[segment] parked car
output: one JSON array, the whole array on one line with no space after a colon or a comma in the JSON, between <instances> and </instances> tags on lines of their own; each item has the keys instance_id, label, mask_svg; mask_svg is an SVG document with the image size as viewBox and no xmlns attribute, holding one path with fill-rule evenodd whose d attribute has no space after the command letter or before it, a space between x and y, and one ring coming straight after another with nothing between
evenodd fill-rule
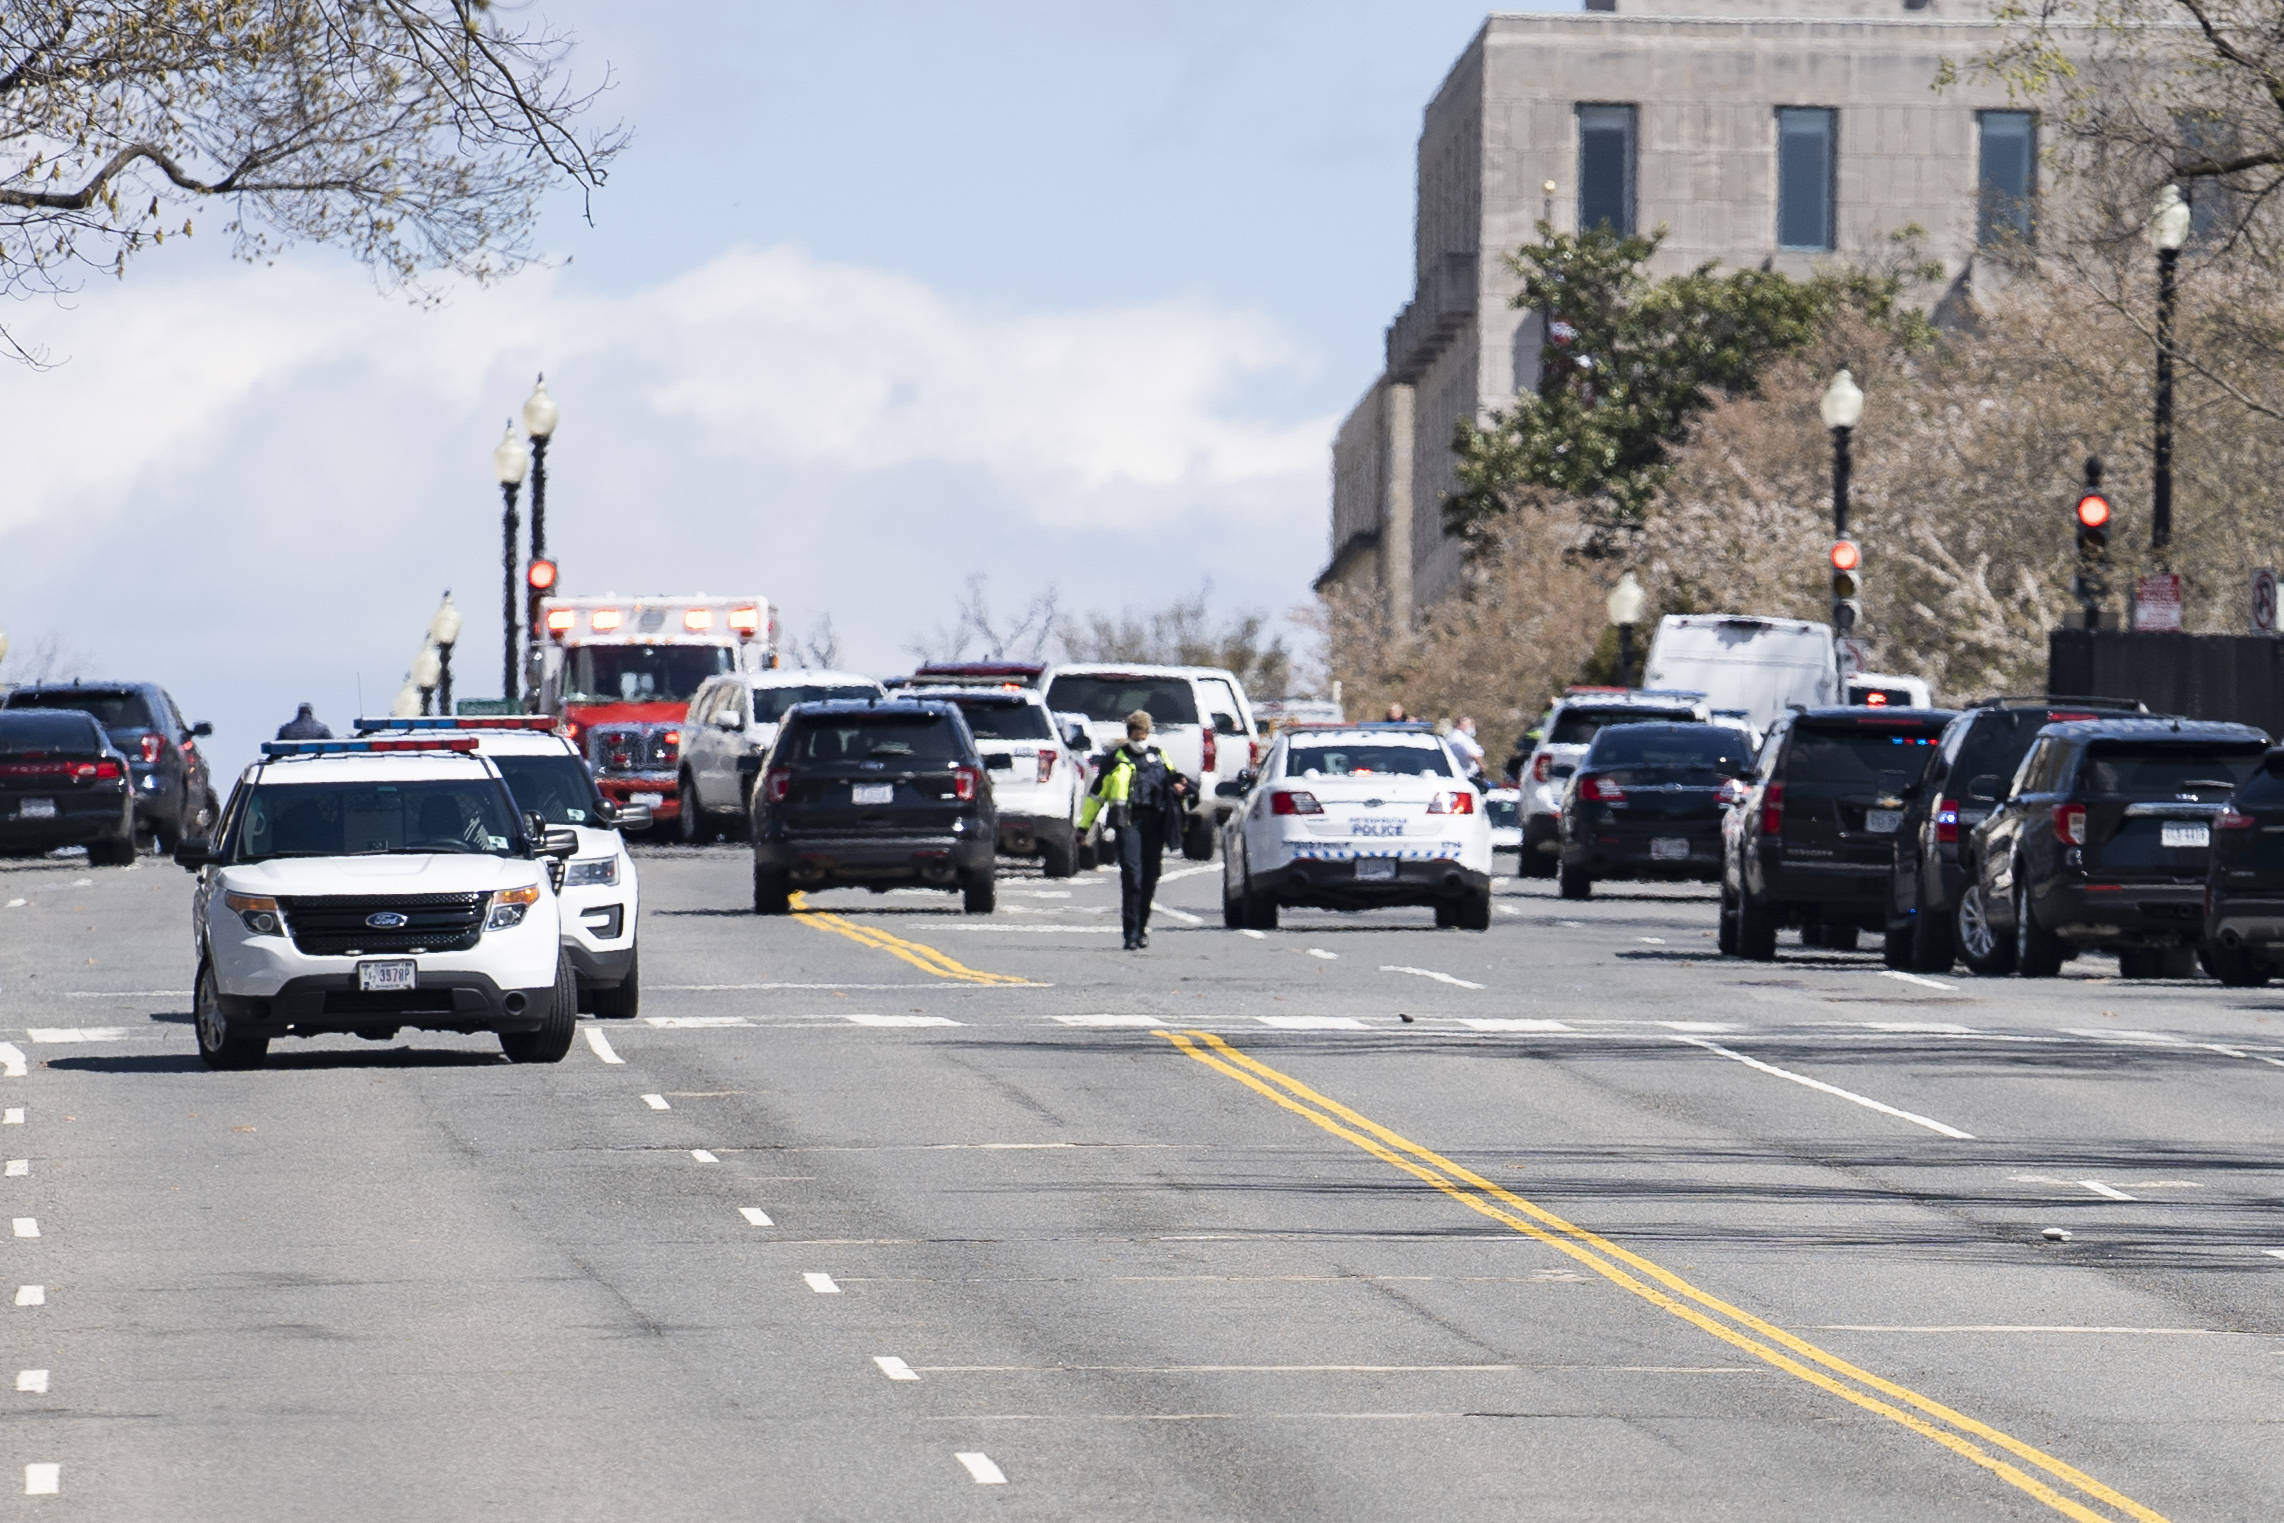
<instances>
[{"instance_id":1,"label":"parked car","mask_svg":"<svg viewBox=\"0 0 2284 1523\"><path fill-rule=\"evenodd\" d=\"M752 785L785 713L796 704L841 699L864 699L884 695L882 684L864 675L812 669L774 669L755 672L729 672L706 680L693 696L681 727L677 814L681 838L692 845L707 842L726 832L739 836L745 828Z\"/></svg>"},{"instance_id":2,"label":"parked car","mask_svg":"<svg viewBox=\"0 0 2284 1523\"><path fill-rule=\"evenodd\" d=\"M995 907L997 819L989 772L958 706L940 699L901 697L871 702L836 701L799 705L786 714L752 800L753 903L756 914L787 914L792 891L859 885L877 891L908 884L962 893L966 913L989 914Z\"/></svg>"},{"instance_id":3,"label":"parked car","mask_svg":"<svg viewBox=\"0 0 2284 1523\"><path fill-rule=\"evenodd\" d=\"M1503 857L1512 858L1518 871L1522 846L1521 791L1512 787L1492 787L1483 796L1483 806L1489 828L1495 864Z\"/></svg>"},{"instance_id":4,"label":"parked car","mask_svg":"<svg viewBox=\"0 0 2284 1523\"><path fill-rule=\"evenodd\" d=\"M2004 798L1975 830L1969 851L1977 873L1956 914L1959 952L1975 973L2049 977L2079 950L2114 951L2125 978L2191 977L2206 930L2205 896L2213 825L2269 748L2266 733L2247 725L2138 718L2053 723L2041 728Z\"/></svg>"},{"instance_id":5,"label":"parked car","mask_svg":"<svg viewBox=\"0 0 2284 1523\"><path fill-rule=\"evenodd\" d=\"M94 718L82 710L14 708L0 710L0 855L40 855L62 846L83 845L95 865L122 866L134 861L137 849L128 760Z\"/></svg>"},{"instance_id":6,"label":"parked car","mask_svg":"<svg viewBox=\"0 0 2284 1523\"><path fill-rule=\"evenodd\" d=\"M195 741L213 733L210 723L187 721L168 693L158 684L145 682L36 683L8 690L0 707L80 710L100 724L128 764L137 832L167 852L181 839L210 830L220 813L206 762Z\"/></svg>"},{"instance_id":7,"label":"parked car","mask_svg":"<svg viewBox=\"0 0 2284 1523\"><path fill-rule=\"evenodd\" d=\"M1216 824L1231 818L1237 795L1222 788L1256 763L1258 732L1242 687L1232 673L1212 668L1089 663L1049 667L1040 680L1052 710L1084 715L1097 754L1124 742L1126 716L1138 709L1148 712L1155 723L1152 736L1170 767L1192 781L1181 847L1185 857L1200 862L1211 858Z\"/></svg>"},{"instance_id":8,"label":"parked car","mask_svg":"<svg viewBox=\"0 0 2284 1523\"><path fill-rule=\"evenodd\" d=\"M1079 810L1087 777L1085 746L1073 751L1039 689L1026 687L937 687L917 681L903 691L910 696L942 699L957 705L966 721L988 772L997 816L999 855L1039 859L1046 878L1071 877L1077 863Z\"/></svg>"},{"instance_id":9,"label":"parked car","mask_svg":"<svg viewBox=\"0 0 2284 1523\"><path fill-rule=\"evenodd\" d=\"M1566 899L1586 899L1597 879L1717 881L1721 875L1724 791L1752 769L1753 757L1738 731L1714 724L1632 723L1603 728L1587 748L1565 790L1560 826L1560 895Z\"/></svg>"},{"instance_id":10,"label":"parked car","mask_svg":"<svg viewBox=\"0 0 2284 1523\"><path fill-rule=\"evenodd\" d=\"M1975 875L1961 848L1998 800L2039 730L2051 723L2147 712L2137 701L2092 697L1991 697L1969 706L1945 729L1921 783L1906 791L1905 816L1896 833L1891 890L1883 950L1890 968L1936 973L1950 969L1957 957L1954 923L1961 892Z\"/></svg>"},{"instance_id":11,"label":"parked car","mask_svg":"<svg viewBox=\"0 0 2284 1523\"><path fill-rule=\"evenodd\" d=\"M1850 951L1863 930L1884 927L1896 832L1903 818L1906 792L1922 776L1951 711L1827 706L1793 711L1772 726L1748 785L1735 790L1723 825L1724 859L1718 942L1721 952L1764 961L1773 958L1778 931L1797 926L1804 945Z\"/></svg>"},{"instance_id":12,"label":"parked car","mask_svg":"<svg viewBox=\"0 0 2284 1523\"><path fill-rule=\"evenodd\" d=\"M1701 695L1691 692L1574 686L1555 702L1537 728L1537 738L1521 770L1518 786L1522 797L1522 836L1519 877L1551 877L1556 875L1563 796L1576 765L1598 733L1608 725L1647 722L1703 723L1709 717Z\"/></svg>"},{"instance_id":13,"label":"parked car","mask_svg":"<svg viewBox=\"0 0 2284 1523\"><path fill-rule=\"evenodd\" d=\"M2206 968L2226 986L2247 988L2264 984L2284 966L2284 748L2271 749L2239 785L2228 807L2214 821L2206 890L2203 954Z\"/></svg>"},{"instance_id":14,"label":"parked car","mask_svg":"<svg viewBox=\"0 0 2284 1523\"><path fill-rule=\"evenodd\" d=\"M1791 708L1839 705L1845 700L1830 626L1818 622L1731 614L1666 615L1660 622L1643 669L1642 686L1692 690L1702 694L1711 710L1738 710L1764 732Z\"/></svg>"}]
</instances>

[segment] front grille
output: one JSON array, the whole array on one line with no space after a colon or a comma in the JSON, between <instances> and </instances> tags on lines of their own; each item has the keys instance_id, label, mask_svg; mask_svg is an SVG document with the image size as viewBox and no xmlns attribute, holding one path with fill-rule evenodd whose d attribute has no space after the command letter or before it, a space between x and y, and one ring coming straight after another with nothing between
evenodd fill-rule
<instances>
[{"instance_id":1,"label":"front grille","mask_svg":"<svg viewBox=\"0 0 2284 1523\"><path fill-rule=\"evenodd\" d=\"M469 950L477 943L489 894L480 893L377 896L310 896L281 898L279 902L296 948L309 955L332 956ZM385 913L402 914L408 922L398 929L369 927L367 917Z\"/></svg>"},{"instance_id":2,"label":"front grille","mask_svg":"<svg viewBox=\"0 0 2284 1523\"><path fill-rule=\"evenodd\" d=\"M678 747L666 737L678 727L661 725L607 725L592 727L587 733L588 755L592 766L601 773L643 773L671 770L678 761Z\"/></svg>"}]
</instances>

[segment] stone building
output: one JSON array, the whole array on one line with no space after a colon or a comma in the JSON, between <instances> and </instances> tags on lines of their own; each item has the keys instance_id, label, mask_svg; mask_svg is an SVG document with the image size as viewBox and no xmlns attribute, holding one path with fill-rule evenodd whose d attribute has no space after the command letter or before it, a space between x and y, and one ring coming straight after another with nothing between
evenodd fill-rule
<instances>
[{"instance_id":1,"label":"stone building","mask_svg":"<svg viewBox=\"0 0 2284 1523\"><path fill-rule=\"evenodd\" d=\"M1338 430L1333 448L1331 552L1317 588L1380 588L1393 615L1407 620L1455 586L1461 546L1443 531L1441 504L1455 485L1450 442L1459 419L1479 417L1537 382L1540 318L1509 305L1519 283L1503 257L1532 238L1542 216L1561 232L1605 222L1621 231L1667 230L1659 266L1675 273L1708 260L1805 275L1822 261L1881 258L1890 233L1912 223L1925 230L1921 248L1955 280L1968 272L1979 248L2027 224L2036 188L2037 120L1989 82L1934 86L1945 59L1962 66L1992 38L1975 0L1588 0L1584 12L1491 15L1427 106L1418 148L1414 292L1386 331L1385 368Z\"/></svg>"}]
</instances>

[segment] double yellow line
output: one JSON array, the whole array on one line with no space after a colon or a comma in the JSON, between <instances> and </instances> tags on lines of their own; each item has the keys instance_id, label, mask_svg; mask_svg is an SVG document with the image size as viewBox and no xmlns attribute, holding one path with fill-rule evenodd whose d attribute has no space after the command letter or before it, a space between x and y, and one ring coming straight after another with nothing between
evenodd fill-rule
<instances>
[{"instance_id":1,"label":"double yellow line","mask_svg":"<svg viewBox=\"0 0 2284 1523\"><path fill-rule=\"evenodd\" d=\"M2167 1523L2163 1516L2039 1449L1893 1381L1872 1374L1691 1284L1649 1260L1547 1211L1230 1046L1209 1032L1155 1032L1188 1056L1493 1220L1553 1247L1607 1280L1779 1370L1941 1445L2080 1523L2115 1523L2120 1516L2146 1523Z\"/></svg>"},{"instance_id":2,"label":"double yellow line","mask_svg":"<svg viewBox=\"0 0 2284 1523\"><path fill-rule=\"evenodd\" d=\"M900 937L876 927L859 924L840 915L808 908L803 894L796 892L790 897L794 918L812 927L842 935L865 946L884 951L933 976L956 981L986 985L1024 985L1031 981L1020 976L994 973L969 968L938 949Z\"/></svg>"}]
</instances>

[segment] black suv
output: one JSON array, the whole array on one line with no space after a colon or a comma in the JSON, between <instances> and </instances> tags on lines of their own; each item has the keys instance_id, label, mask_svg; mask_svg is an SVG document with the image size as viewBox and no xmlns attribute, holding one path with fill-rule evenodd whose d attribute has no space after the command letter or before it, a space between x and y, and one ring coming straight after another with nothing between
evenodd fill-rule
<instances>
[{"instance_id":1,"label":"black suv","mask_svg":"<svg viewBox=\"0 0 2284 1523\"><path fill-rule=\"evenodd\" d=\"M804 703L788 710L753 794L751 821L755 912L784 915L793 890L856 885L880 891L905 884L961 891L966 913L989 914L995 906L997 816L986 767L959 707L938 699Z\"/></svg>"},{"instance_id":2,"label":"black suv","mask_svg":"<svg viewBox=\"0 0 2284 1523\"><path fill-rule=\"evenodd\" d=\"M1561 897L1584 900L1597 878L1715 881L1722 875L1723 787L1753 769L1748 738L1739 730L1707 723L1633 723L1602 727L1579 762L1564 796L1559 828Z\"/></svg>"},{"instance_id":3,"label":"black suv","mask_svg":"<svg viewBox=\"0 0 2284 1523\"><path fill-rule=\"evenodd\" d=\"M105 731L130 768L137 832L155 837L160 851L170 851L181 840L209 834L220 815L206 763L194 740L211 734L211 724L187 722L169 695L159 685L139 681L27 685L10 690L0 704L6 708L74 709L90 715Z\"/></svg>"},{"instance_id":4,"label":"black suv","mask_svg":"<svg viewBox=\"0 0 2284 1523\"><path fill-rule=\"evenodd\" d=\"M2204 900L2212 825L2268 748L2266 733L2244 725L2184 720L2123 719L2048 725L2040 730L2002 802L1976 829L1967 848L1977 873L1956 914L1960 955L1976 973L2049 977L2079 949L2115 951L2125 978L2192 976L2204 933Z\"/></svg>"},{"instance_id":5,"label":"black suv","mask_svg":"<svg viewBox=\"0 0 2284 1523\"><path fill-rule=\"evenodd\" d=\"M2145 706L2134 700L2085 697L1992 697L1970 705L1944 731L1924 779L1905 792L1906 810L1897 834L1884 951L1889 967L1925 972L1947 971L1957 957L1953 922L1963 888L1972 876L1972 865L1962 860L1961 845L1994 807L2039 730L2047 724L2146 713Z\"/></svg>"},{"instance_id":6,"label":"black suv","mask_svg":"<svg viewBox=\"0 0 2284 1523\"><path fill-rule=\"evenodd\" d=\"M45 853L63 845L84 845L95 865L121 866L133 862L137 850L127 759L95 721L83 712L57 709L10 709L0 713L0 855Z\"/></svg>"},{"instance_id":7,"label":"black suv","mask_svg":"<svg viewBox=\"0 0 2284 1523\"><path fill-rule=\"evenodd\" d=\"M1719 946L1724 953L1760 960L1773 958L1778 930L1799 926L1803 945L1852 950L1862 929L1880 929L1885 923L1895 832L1902 823L1906 791L1919 780L1953 711L1878 707L1834 707L1793 711L1776 722L1765 741L1750 786L1738 791L1725 823Z\"/></svg>"},{"instance_id":8,"label":"black suv","mask_svg":"<svg viewBox=\"0 0 2284 1523\"><path fill-rule=\"evenodd\" d=\"M2239 786L2228 808L2215 819L2205 900L2203 957L2208 971L2229 987L2254 987L2265 983L2284 966L2284 748L2270 750Z\"/></svg>"}]
</instances>

